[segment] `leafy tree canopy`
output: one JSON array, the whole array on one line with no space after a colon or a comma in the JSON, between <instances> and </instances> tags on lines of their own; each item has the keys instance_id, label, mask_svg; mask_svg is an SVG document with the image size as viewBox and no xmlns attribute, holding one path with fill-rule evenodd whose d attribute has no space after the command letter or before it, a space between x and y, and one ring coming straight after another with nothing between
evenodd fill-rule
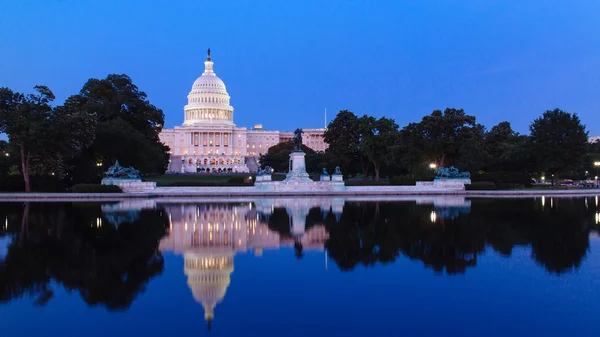
<instances>
[{"instance_id":1,"label":"leafy tree canopy","mask_svg":"<svg viewBox=\"0 0 600 337\"><path fill-rule=\"evenodd\" d=\"M93 141L96 123L95 116L80 109L67 101L64 105L52 108L51 103L55 97L51 90L43 85L34 87L36 93L26 95L14 92L7 88L0 88L0 132L7 133L11 144L18 149L21 161L21 170L25 183L25 191L31 191L30 174L51 174L64 175L66 171L66 162L88 146Z\"/></svg>"},{"instance_id":2,"label":"leafy tree canopy","mask_svg":"<svg viewBox=\"0 0 600 337\"><path fill-rule=\"evenodd\" d=\"M577 169L581 169L588 147L588 135L584 125L581 122L576 114L573 114L557 109L546 111L542 116L534 120L530 126L531 138L531 153L539 169L554 175L564 174Z\"/></svg>"},{"instance_id":3,"label":"leafy tree canopy","mask_svg":"<svg viewBox=\"0 0 600 337\"><path fill-rule=\"evenodd\" d=\"M78 95L72 96L69 100L82 109L97 116L98 127L96 129L95 140L87 151L82 154L75 162L78 174L76 181L86 181L98 179L101 174L95 164L101 162L104 169L113 164L116 159L125 165L133 165L144 174L162 174L166 169L168 162L168 148L159 141L159 134L164 123L164 113L149 102L146 94L137 87L127 75L110 74L104 79L90 79L83 87Z\"/></svg>"}]
</instances>

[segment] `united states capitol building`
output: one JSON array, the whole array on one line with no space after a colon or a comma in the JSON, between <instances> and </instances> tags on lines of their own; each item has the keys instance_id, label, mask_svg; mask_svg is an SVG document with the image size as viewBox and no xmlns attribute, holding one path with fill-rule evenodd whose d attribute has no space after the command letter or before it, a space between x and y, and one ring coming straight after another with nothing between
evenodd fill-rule
<instances>
[{"instance_id":1,"label":"united states capitol building","mask_svg":"<svg viewBox=\"0 0 600 337\"><path fill-rule=\"evenodd\" d=\"M188 96L188 103L184 108L184 123L171 129L163 129L159 136L160 140L170 148L171 158L167 172L174 173L186 173L255 172L258 167L258 158L267 152L269 148L279 143L292 140L293 132L276 131L263 129L261 124L256 124L253 128L239 127L234 124L234 110L230 103L230 97L222 80L215 74L209 48L204 73L196 79ZM323 138L324 128L304 129L303 144L316 151L323 151L328 147Z\"/></svg>"}]
</instances>

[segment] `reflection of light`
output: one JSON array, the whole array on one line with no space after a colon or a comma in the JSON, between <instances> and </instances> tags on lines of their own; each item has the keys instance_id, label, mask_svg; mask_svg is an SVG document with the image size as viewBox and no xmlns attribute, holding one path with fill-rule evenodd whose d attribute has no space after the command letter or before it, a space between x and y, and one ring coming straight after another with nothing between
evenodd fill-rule
<instances>
[{"instance_id":1,"label":"reflection of light","mask_svg":"<svg viewBox=\"0 0 600 337\"><path fill-rule=\"evenodd\" d=\"M250 202L248 206L249 208L250 211L252 209L252 205Z\"/></svg>"},{"instance_id":2,"label":"reflection of light","mask_svg":"<svg viewBox=\"0 0 600 337\"><path fill-rule=\"evenodd\" d=\"M97 218L96 221L96 227L98 228L102 226L102 220L101 218Z\"/></svg>"},{"instance_id":3,"label":"reflection of light","mask_svg":"<svg viewBox=\"0 0 600 337\"><path fill-rule=\"evenodd\" d=\"M184 224L184 230L187 231L188 230L188 226L186 221Z\"/></svg>"},{"instance_id":4,"label":"reflection of light","mask_svg":"<svg viewBox=\"0 0 600 337\"><path fill-rule=\"evenodd\" d=\"M435 223L437 218L437 215L435 211L432 211L430 216L431 222Z\"/></svg>"},{"instance_id":5,"label":"reflection of light","mask_svg":"<svg viewBox=\"0 0 600 337\"><path fill-rule=\"evenodd\" d=\"M585 203L586 211L588 208L588 201L586 197L585 199Z\"/></svg>"},{"instance_id":6,"label":"reflection of light","mask_svg":"<svg viewBox=\"0 0 600 337\"><path fill-rule=\"evenodd\" d=\"M8 226L8 216L6 216L5 221L5 230L7 230Z\"/></svg>"},{"instance_id":7,"label":"reflection of light","mask_svg":"<svg viewBox=\"0 0 600 337\"><path fill-rule=\"evenodd\" d=\"M551 198L550 201L550 207L553 208L553 198Z\"/></svg>"},{"instance_id":8,"label":"reflection of light","mask_svg":"<svg viewBox=\"0 0 600 337\"><path fill-rule=\"evenodd\" d=\"M595 205L598 206L598 196L596 196L595 199Z\"/></svg>"},{"instance_id":9,"label":"reflection of light","mask_svg":"<svg viewBox=\"0 0 600 337\"><path fill-rule=\"evenodd\" d=\"M545 205L545 196L542 196L541 201L543 208Z\"/></svg>"},{"instance_id":10,"label":"reflection of light","mask_svg":"<svg viewBox=\"0 0 600 337\"><path fill-rule=\"evenodd\" d=\"M600 212L597 212L595 215L595 222L596 224L600 224Z\"/></svg>"}]
</instances>

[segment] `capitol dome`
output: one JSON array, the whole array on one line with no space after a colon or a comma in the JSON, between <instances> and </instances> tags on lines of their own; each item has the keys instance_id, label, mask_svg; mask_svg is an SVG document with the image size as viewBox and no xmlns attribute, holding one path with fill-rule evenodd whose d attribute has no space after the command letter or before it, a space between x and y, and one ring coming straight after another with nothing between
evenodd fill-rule
<instances>
[{"instance_id":1,"label":"capitol dome","mask_svg":"<svg viewBox=\"0 0 600 337\"><path fill-rule=\"evenodd\" d=\"M205 66L205 72L196 79L188 96L188 103L184 108L184 126L218 125L233 126L233 108L230 104L230 97L226 90L225 83L213 72L213 64L209 48L207 60L204 62Z\"/></svg>"}]
</instances>

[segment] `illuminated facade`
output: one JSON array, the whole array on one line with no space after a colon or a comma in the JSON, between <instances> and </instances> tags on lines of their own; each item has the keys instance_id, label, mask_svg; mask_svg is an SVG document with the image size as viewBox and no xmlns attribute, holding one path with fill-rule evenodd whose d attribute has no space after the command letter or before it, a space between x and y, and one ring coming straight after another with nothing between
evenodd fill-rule
<instances>
[{"instance_id":1,"label":"illuminated facade","mask_svg":"<svg viewBox=\"0 0 600 337\"><path fill-rule=\"evenodd\" d=\"M188 96L188 103L184 108L184 120L183 124L172 129L163 129L159 136L160 140L170 148L171 158L168 171L180 173L215 172L246 172L250 171L248 160L256 162L257 157L266 153L270 147L284 141L291 140L293 136L293 132L285 132L264 130L259 123L249 130L244 127L237 127L234 123L234 110L230 103L230 97L223 82L213 71L213 62L209 52L208 59L204 62L205 67L204 73L196 79ZM316 151L323 151L328 147L323 138L325 129L304 129L304 144Z\"/></svg>"}]
</instances>

